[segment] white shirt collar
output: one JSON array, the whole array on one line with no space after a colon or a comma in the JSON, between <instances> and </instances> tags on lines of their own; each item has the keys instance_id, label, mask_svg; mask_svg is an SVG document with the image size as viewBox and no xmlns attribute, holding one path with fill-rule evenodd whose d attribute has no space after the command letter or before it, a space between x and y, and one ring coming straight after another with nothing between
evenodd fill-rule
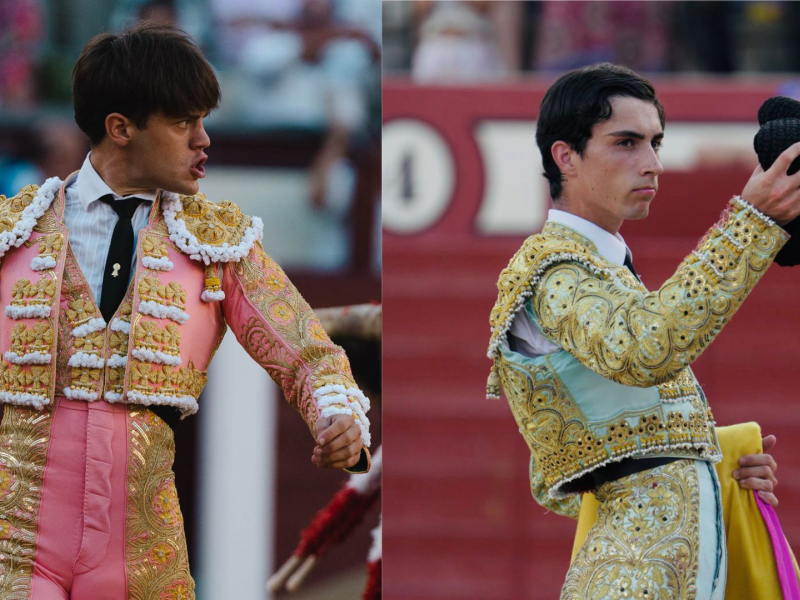
<instances>
[{"instance_id":1,"label":"white shirt collar","mask_svg":"<svg viewBox=\"0 0 800 600\"><path fill-rule=\"evenodd\" d=\"M156 197L156 193L145 193L143 192L123 197L117 194L107 185L96 171L90 161L90 152L87 156L75 180L79 201L86 211L92 203L109 194L113 195L115 200L119 200L134 197L150 201L155 201Z\"/></svg>"},{"instance_id":2,"label":"white shirt collar","mask_svg":"<svg viewBox=\"0 0 800 600\"><path fill-rule=\"evenodd\" d=\"M614 264L623 265L626 254L631 254L624 240L619 233L612 234L593 223L583 218L567 212L551 208L548 212L548 221L559 223L574 230L594 243L602 257Z\"/></svg>"}]
</instances>

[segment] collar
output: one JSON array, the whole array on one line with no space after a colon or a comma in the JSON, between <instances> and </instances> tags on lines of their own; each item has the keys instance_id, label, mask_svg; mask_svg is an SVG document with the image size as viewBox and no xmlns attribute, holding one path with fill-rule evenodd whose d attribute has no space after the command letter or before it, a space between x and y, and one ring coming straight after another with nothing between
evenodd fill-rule
<instances>
[{"instance_id":1,"label":"collar","mask_svg":"<svg viewBox=\"0 0 800 600\"><path fill-rule=\"evenodd\" d=\"M74 182L77 187L78 197L81 204L85 210L88 210L90 205L104 196L111 194L115 200L129 199L135 197L151 202L155 201L157 193L153 192L149 193L140 193L123 197L117 194L106 184L93 167L90 160L91 151L87 156Z\"/></svg>"},{"instance_id":2,"label":"collar","mask_svg":"<svg viewBox=\"0 0 800 600\"><path fill-rule=\"evenodd\" d=\"M548 214L548 222L555 222L574 230L594 244L599 254L609 262L623 266L626 254L632 255L620 233L611 234L590 221L570 213L556 209L549 209Z\"/></svg>"}]
</instances>

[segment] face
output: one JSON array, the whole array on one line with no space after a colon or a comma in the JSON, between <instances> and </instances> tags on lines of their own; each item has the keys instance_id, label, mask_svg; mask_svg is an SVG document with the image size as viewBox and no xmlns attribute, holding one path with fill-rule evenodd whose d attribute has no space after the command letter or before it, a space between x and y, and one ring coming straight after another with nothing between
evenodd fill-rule
<instances>
[{"instance_id":1,"label":"face","mask_svg":"<svg viewBox=\"0 0 800 600\"><path fill-rule=\"evenodd\" d=\"M612 97L610 101L612 112L611 119L595 124L582 157L573 151L571 158L572 170L565 173L566 182L565 190L569 209L615 234L624 220L643 219L648 215L650 203L656 194L658 186L658 177L663 171L658 154L663 136L663 132L656 107L649 102L630 97Z\"/></svg>"},{"instance_id":2,"label":"face","mask_svg":"<svg viewBox=\"0 0 800 600\"><path fill-rule=\"evenodd\" d=\"M204 151L211 143L203 125L203 114L198 113L179 117L169 117L161 113L157 113L150 116L144 129L135 129L127 149L130 177L134 186L143 189L162 189L186 195L195 195L199 189L199 180L205 176L204 166L207 156Z\"/></svg>"}]
</instances>

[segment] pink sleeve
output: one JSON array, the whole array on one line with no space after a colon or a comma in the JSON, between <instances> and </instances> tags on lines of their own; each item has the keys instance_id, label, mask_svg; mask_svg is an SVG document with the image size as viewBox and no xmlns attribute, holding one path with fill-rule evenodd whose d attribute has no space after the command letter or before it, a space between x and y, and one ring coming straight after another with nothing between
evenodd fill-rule
<instances>
[{"instance_id":1,"label":"pink sleeve","mask_svg":"<svg viewBox=\"0 0 800 600\"><path fill-rule=\"evenodd\" d=\"M264 251L260 243L256 243L247 257L238 262L224 263L222 281L225 299L221 301L225 319L240 343L255 361L259 363L282 389L288 402L300 412L313 435L316 419L337 414L351 414L360 426L363 446L369 447L369 422L366 415L370 403L354 382L347 357L341 348L332 343L316 316L282 270Z\"/></svg>"}]
</instances>

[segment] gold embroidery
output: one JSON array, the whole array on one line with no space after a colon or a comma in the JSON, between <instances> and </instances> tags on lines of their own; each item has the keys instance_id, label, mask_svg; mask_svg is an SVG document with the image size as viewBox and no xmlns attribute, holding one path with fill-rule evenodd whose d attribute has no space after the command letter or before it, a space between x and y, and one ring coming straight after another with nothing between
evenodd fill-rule
<instances>
[{"instance_id":1,"label":"gold embroidery","mask_svg":"<svg viewBox=\"0 0 800 600\"><path fill-rule=\"evenodd\" d=\"M174 445L172 433L168 426L150 411L129 406L128 419L129 428L128 491L126 525L126 564L130 599L135 600L147 600L154 598L189 600L194 598L194 582L190 575L182 519L174 484L174 474L171 468L174 455Z\"/></svg>"},{"instance_id":2,"label":"gold embroidery","mask_svg":"<svg viewBox=\"0 0 800 600\"><path fill-rule=\"evenodd\" d=\"M130 322L131 317L132 313L132 302L130 299L126 299L121 305L118 315L119 319L125 322Z\"/></svg>"},{"instance_id":3,"label":"gold embroidery","mask_svg":"<svg viewBox=\"0 0 800 600\"><path fill-rule=\"evenodd\" d=\"M167 245L156 237L152 235L146 235L143 240L142 244L142 248L144 255L157 259L162 258L167 258L169 254L168 255Z\"/></svg>"},{"instance_id":4,"label":"gold embroidery","mask_svg":"<svg viewBox=\"0 0 800 600\"><path fill-rule=\"evenodd\" d=\"M181 335L180 330L177 325L168 322L164 328L159 328L154 321L141 320L134 326L134 347L138 349L144 349L154 351L160 351L175 356L180 356L180 345Z\"/></svg>"},{"instance_id":5,"label":"gold embroidery","mask_svg":"<svg viewBox=\"0 0 800 600\"><path fill-rule=\"evenodd\" d=\"M676 272L659 290L648 292L642 287L637 293L621 290L616 277L599 277L580 262L561 262L548 269L534 289L533 308L544 334L557 342L593 371L622 384L647 387L673 379L706 348L732 316L761 277L787 238L777 227L765 227L748 209L728 212L702 241L697 250L684 260ZM711 257L721 250L737 253L722 270L717 270ZM744 233L738 238L742 248L734 248L729 240L739 229Z\"/></svg>"},{"instance_id":6,"label":"gold embroidery","mask_svg":"<svg viewBox=\"0 0 800 600\"><path fill-rule=\"evenodd\" d=\"M90 319L95 318L96 314L96 310L93 302L89 299L78 298L68 302L68 307L66 314L73 328L83 325L88 323Z\"/></svg>"},{"instance_id":7,"label":"gold embroidery","mask_svg":"<svg viewBox=\"0 0 800 600\"><path fill-rule=\"evenodd\" d=\"M52 324L47 321L43 321L33 325L29 328L23 323L18 323L12 328L10 340L10 351L20 355L33 352L49 353L55 338Z\"/></svg>"},{"instance_id":8,"label":"gold embroidery","mask_svg":"<svg viewBox=\"0 0 800 600\"><path fill-rule=\"evenodd\" d=\"M42 482L52 420L52 412L47 409L40 411L10 405L6 405L0 431L0 597L10 600L27 600L30 596L31 578L36 552L36 541Z\"/></svg>"},{"instance_id":9,"label":"gold embroidery","mask_svg":"<svg viewBox=\"0 0 800 600\"><path fill-rule=\"evenodd\" d=\"M692 455L700 453L714 454L716 447L712 416L698 396L693 405L694 411L687 417L680 411L669 411L663 419L659 414L661 409L655 408L648 414L628 413L625 417L592 424L590 429L582 412L548 361L543 365L516 365L501 358L499 362L501 376L512 413L532 453L532 471L537 473L537 481L542 489L533 489L534 496L543 504L547 505L546 493L610 461L637 454L665 452Z\"/></svg>"},{"instance_id":10,"label":"gold embroidery","mask_svg":"<svg viewBox=\"0 0 800 600\"><path fill-rule=\"evenodd\" d=\"M207 381L207 374L194 368L193 362L190 360L187 366L182 368L145 362L133 359L129 366L129 390L147 394L160 394L168 396L191 396L196 400L199 396Z\"/></svg>"},{"instance_id":11,"label":"gold embroidery","mask_svg":"<svg viewBox=\"0 0 800 600\"><path fill-rule=\"evenodd\" d=\"M103 349L104 341L104 331L98 331L82 337L78 337L73 340L74 347L79 351L89 354L98 354Z\"/></svg>"},{"instance_id":12,"label":"gold embroidery","mask_svg":"<svg viewBox=\"0 0 800 600\"><path fill-rule=\"evenodd\" d=\"M98 368L82 367L72 367L70 370L71 375L70 384L71 389L76 390L81 390L89 392L95 392L101 375L102 370Z\"/></svg>"},{"instance_id":13,"label":"gold embroidery","mask_svg":"<svg viewBox=\"0 0 800 600\"><path fill-rule=\"evenodd\" d=\"M599 502L598 521L592 528L570 567L561 596L561 600L580 600L636 598L678 598L689 600L695 598L699 555L699 485L695 461L679 460L657 468L641 472L600 486L596 493Z\"/></svg>"},{"instance_id":14,"label":"gold embroidery","mask_svg":"<svg viewBox=\"0 0 800 600\"><path fill-rule=\"evenodd\" d=\"M170 282L167 284L162 284L158 278L153 276L146 276L141 278L139 285L139 292L141 300L146 301L152 301L162 305L175 307L185 311L186 293L181 284L177 282Z\"/></svg>"},{"instance_id":15,"label":"gold embroidery","mask_svg":"<svg viewBox=\"0 0 800 600\"><path fill-rule=\"evenodd\" d=\"M33 282L27 279L20 279L16 281L12 288L12 306L44 305L48 305L52 306L57 287L55 276L51 273L47 273L37 280Z\"/></svg>"},{"instance_id":16,"label":"gold embroidery","mask_svg":"<svg viewBox=\"0 0 800 600\"><path fill-rule=\"evenodd\" d=\"M318 325L318 320L311 309L277 264L265 252L258 241L247 257L237 263L226 265L241 282L244 293L257 309L260 316L250 318L243 322L237 336L252 358L259 363L282 388L287 399L301 414L312 432L318 413L313 391L325 384L336 384L351 388L357 387L352 377L347 359L342 349L332 343Z\"/></svg>"},{"instance_id":17,"label":"gold embroidery","mask_svg":"<svg viewBox=\"0 0 800 600\"><path fill-rule=\"evenodd\" d=\"M63 234L57 233L59 234L52 234L41 237L38 241L39 245L38 250L38 255L43 258L46 257L50 257L56 260L63 247L64 238Z\"/></svg>"},{"instance_id":18,"label":"gold embroidery","mask_svg":"<svg viewBox=\"0 0 800 600\"><path fill-rule=\"evenodd\" d=\"M233 203L226 200L216 203L207 201L205 194L198 194L194 196L179 196L183 207L182 211L178 214L178 218L183 220L188 231L201 242L217 246L224 244L235 246L239 244L246 230L251 224L250 218L242 214L239 208Z\"/></svg>"}]
</instances>

